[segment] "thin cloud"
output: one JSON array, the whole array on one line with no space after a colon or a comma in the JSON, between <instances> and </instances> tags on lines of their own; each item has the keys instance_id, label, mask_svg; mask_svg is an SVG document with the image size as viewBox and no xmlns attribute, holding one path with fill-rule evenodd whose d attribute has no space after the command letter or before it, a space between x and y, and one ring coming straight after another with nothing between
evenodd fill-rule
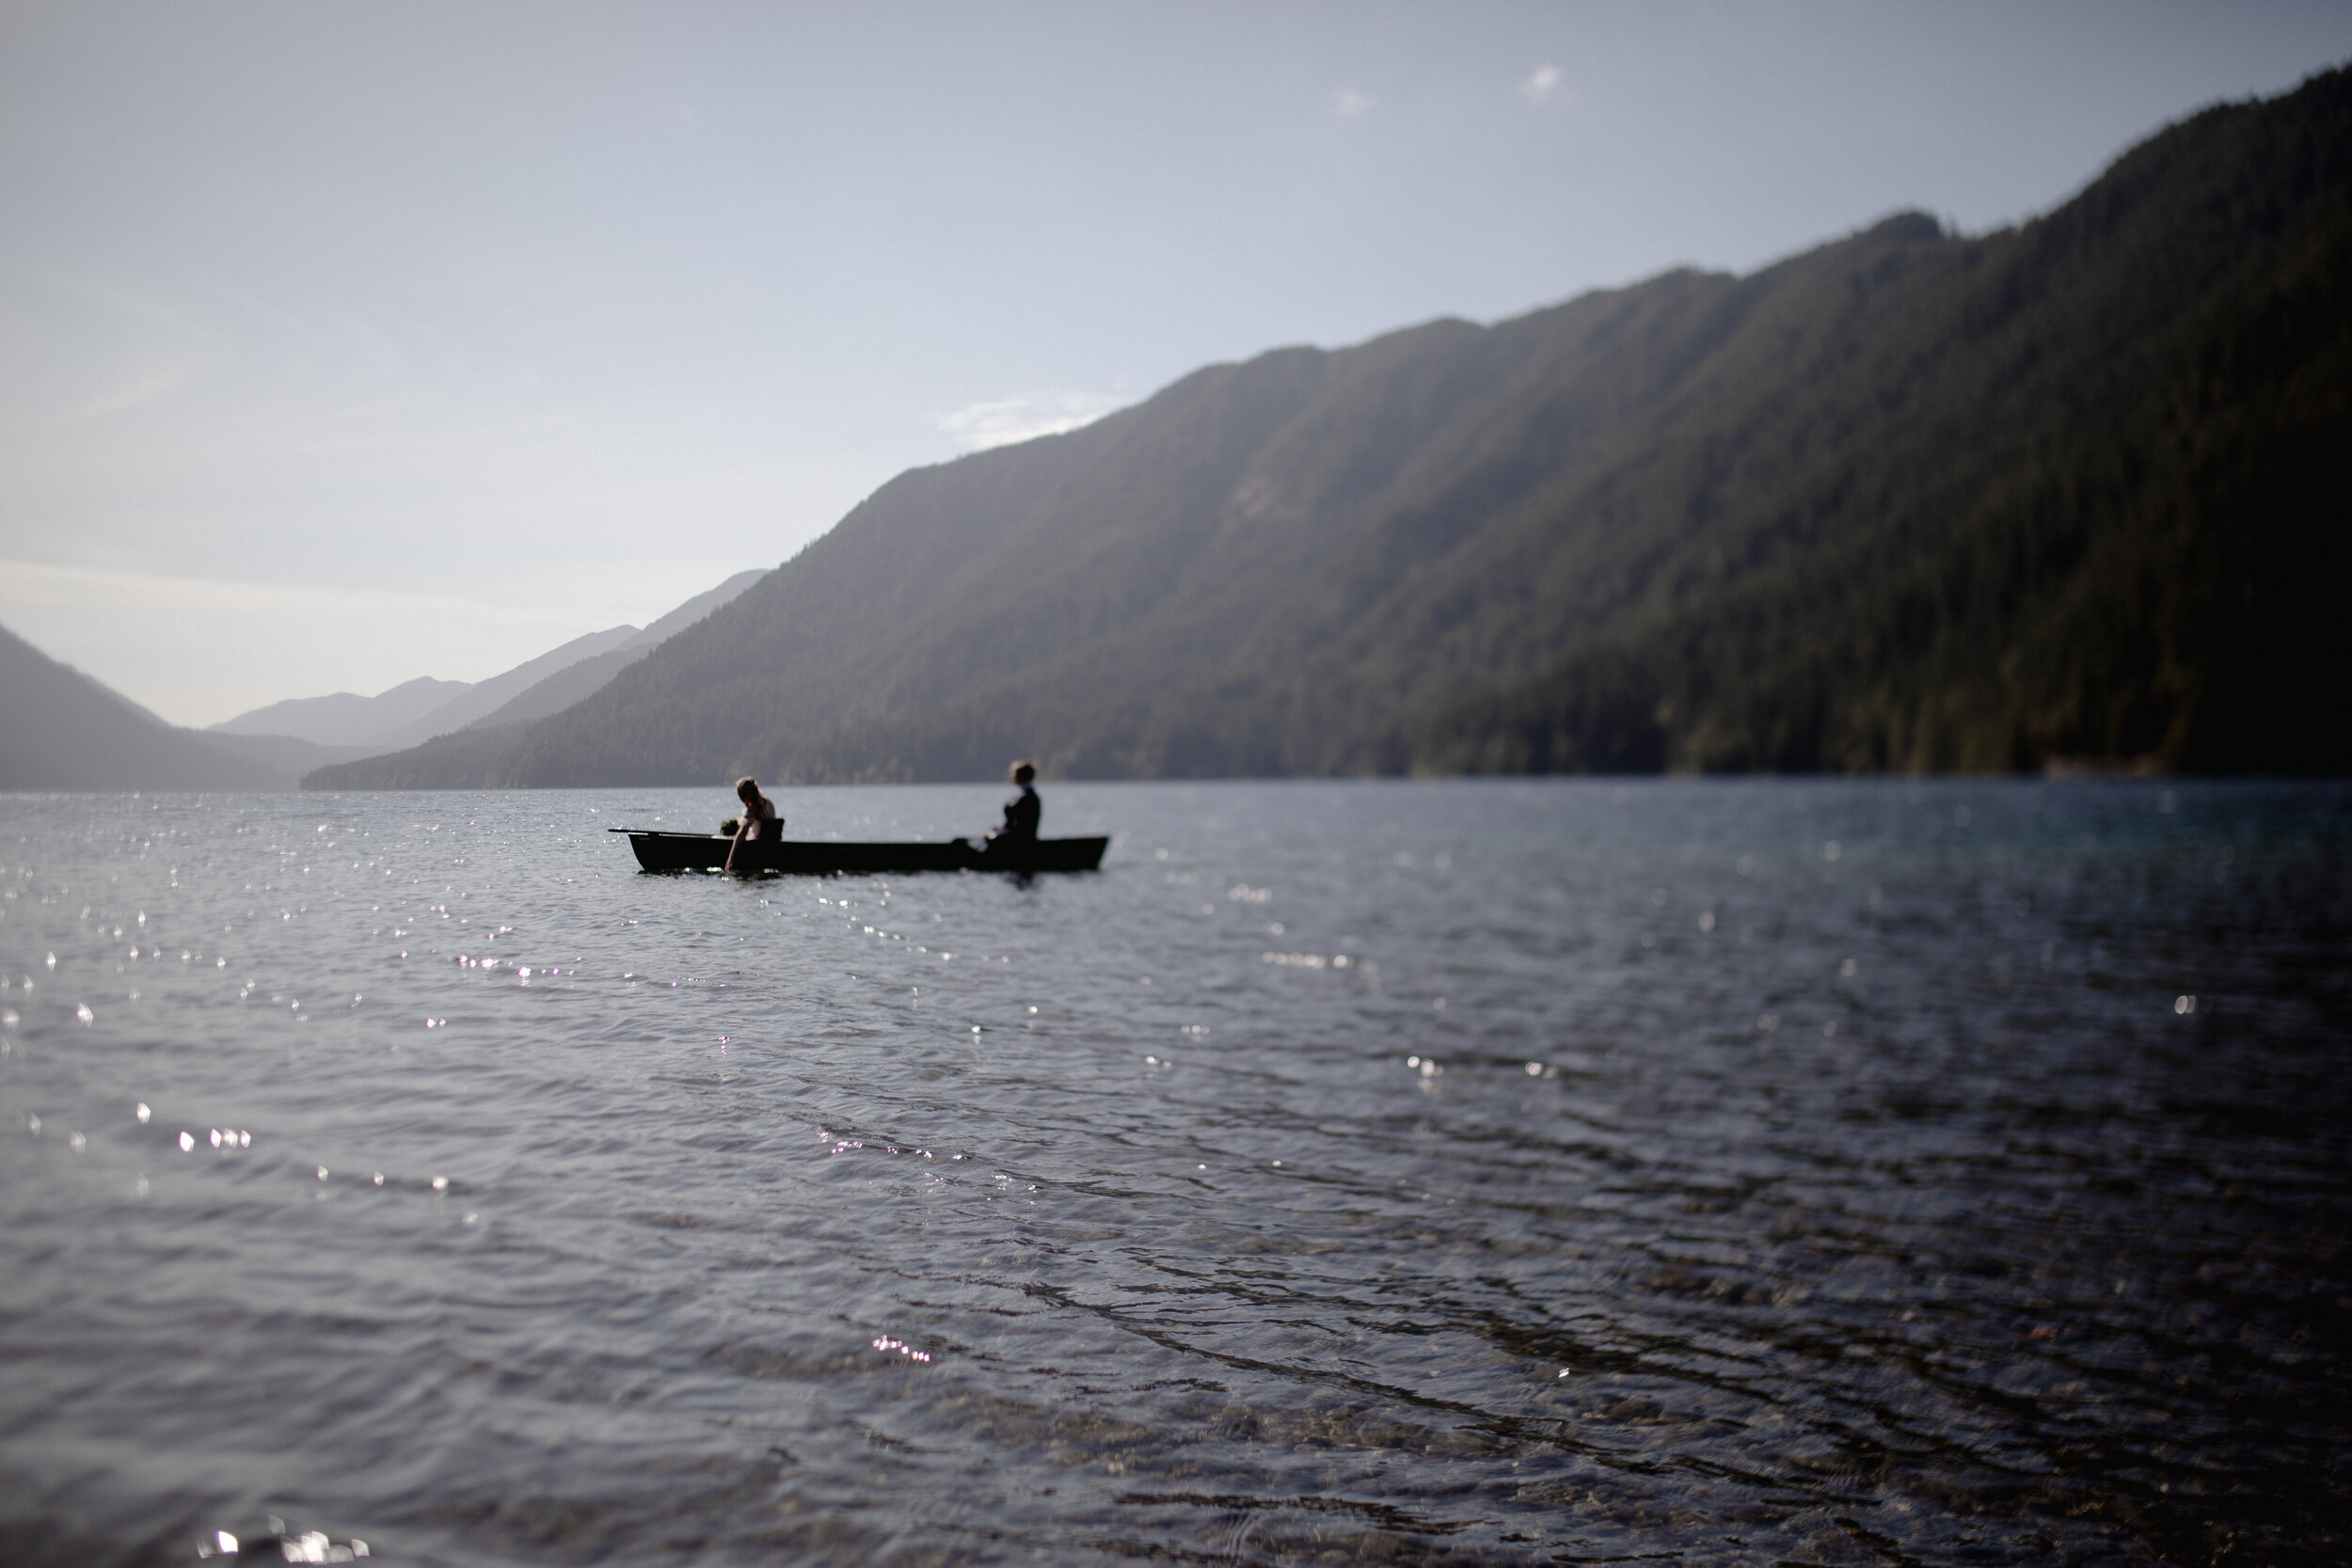
<instances>
[{"instance_id":1,"label":"thin cloud","mask_svg":"<svg viewBox=\"0 0 2352 1568\"><path fill-rule=\"evenodd\" d=\"M1565 87L1564 72L1558 66L1547 63L1539 66L1519 85L1518 91L1531 104L1541 104L1556 97L1564 101L1572 100L1573 94Z\"/></svg>"},{"instance_id":2,"label":"thin cloud","mask_svg":"<svg viewBox=\"0 0 2352 1568\"><path fill-rule=\"evenodd\" d=\"M170 393L191 378L185 370L161 371L139 376L101 394L79 406L69 410L59 417L59 423L72 424L104 419L125 413Z\"/></svg>"},{"instance_id":3,"label":"thin cloud","mask_svg":"<svg viewBox=\"0 0 2352 1568\"><path fill-rule=\"evenodd\" d=\"M1331 110L1335 117L1344 119L1358 118L1369 111L1375 102L1368 95L1351 87L1336 90L1331 96Z\"/></svg>"},{"instance_id":4,"label":"thin cloud","mask_svg":"<svg viewBox=\"0 0 2352 1568\"><path fill-rule=\"evenodd\" d=\"M1106 395L1064 392L977 403L939 418L938 422L965 451L975 451L1078 429L1121 407L1125 400Z\"/></svg>"}]
</instances>

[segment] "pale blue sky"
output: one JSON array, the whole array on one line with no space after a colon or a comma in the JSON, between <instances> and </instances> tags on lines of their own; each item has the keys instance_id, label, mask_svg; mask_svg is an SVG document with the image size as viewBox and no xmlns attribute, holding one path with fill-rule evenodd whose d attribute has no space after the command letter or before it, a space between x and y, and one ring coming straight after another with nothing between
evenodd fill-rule
<instances>
[{"instance_id":1,"label":"pale blue sky","mask_svg":"<svg viewBox=\"0 0 2352 1568\"><path fill-rule=\"evenodd\" d=\"M1915 205L1975 231L2046 210L2136 139L2207 102L2279 90L2352 55L2352 5L1994 4L894 5L337 3L0 4L0 622L179 721L205 723L278 698L492 673L584 630L650 618L739 568L783 561L897 470L1130 402L1196 366L1295 341L1338 345L1441 314L1492 320L1683 263L1740 271Z\"/></svg>"}]
</instances>

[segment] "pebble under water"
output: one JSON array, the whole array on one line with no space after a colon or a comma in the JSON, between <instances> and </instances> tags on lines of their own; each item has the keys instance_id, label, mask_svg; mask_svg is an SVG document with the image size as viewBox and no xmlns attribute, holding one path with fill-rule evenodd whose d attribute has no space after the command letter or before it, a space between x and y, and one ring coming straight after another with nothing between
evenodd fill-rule
<instances>
[{"instance_id":1,"label":"pebble under water","mask_svg":"<svg viewBox=\"0 0 2352 1568\"><path fill-rule=\"evenodd\" d=\"M0 798L0 1559L22 1564L186 1562L310 1532L309 1554L413 1563L2313 1563L2350 1559L2352 787L2284 784L1781 781L1046 784L1046 832L1115 835L1101 873L780 879L640 875L614 826L709 827L733 805L725 791ZM774 789L794 837L948 837L995 816L996 787Z\"/></svg>"}]
</instances>

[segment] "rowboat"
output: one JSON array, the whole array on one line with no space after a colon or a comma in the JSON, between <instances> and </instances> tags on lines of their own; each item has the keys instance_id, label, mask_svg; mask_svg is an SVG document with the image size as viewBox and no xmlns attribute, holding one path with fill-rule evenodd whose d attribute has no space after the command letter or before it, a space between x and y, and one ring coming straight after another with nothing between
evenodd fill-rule
<instances>
[{"instance_id":1,"label":"rowboat","mask_svg":"<svg viewBox=\"0 0 2352 1568\"><path fill-rule=\"evenodd\" d=\"M882 842L753 841L736 852L735 870L796 875L858 874L946 871L1073 872L1097 870L1109 840L1106 836L1036 840L1025 846L980 847L962 839L935 842ZM647 872L717 871L724 868L735 840L725 835L615 828L608 831L627 833L641 867Z\"/></svg>"}]
</instances>

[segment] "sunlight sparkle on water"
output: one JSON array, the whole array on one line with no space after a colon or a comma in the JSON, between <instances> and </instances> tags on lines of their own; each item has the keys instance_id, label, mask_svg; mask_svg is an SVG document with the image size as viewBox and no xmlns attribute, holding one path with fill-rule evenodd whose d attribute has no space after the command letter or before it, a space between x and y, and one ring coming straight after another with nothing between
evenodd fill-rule
<instances>
[{"instance_id":1,"label":"sunlight sparkle on water","mask_svg":"<svg viewBox=\"0 0 2352 1568\"><path fill-rule=\"evenodd\" d=\"M2286 1499L2328 1493L2346 1362L2327 1328L2348 1200L2309 1173L2346 1167L2352 1116L2327 1021L2346 1016L2352 788L2174 781L2175 814L2139 783L1491 780L1053 786L1054 819L1115 836L1099 876L777 879L644 876L578 816L711 818L709 791L339 797L324 835L312 798L0 799L53 900L0 910L0 1115L11 1126L0 1276L49 1282L41 1356L18 1358L8 1508L76 1524L99 1560L138 1560L167 1519L230 1524L245 1560L331 1560L354 1521L389 1559L669 1561L686 1537L711 1561L985 1560L1021 1547L1084 1568L1169 1559L1460 1558L2138 1561L2233 1547L2250 1561L2340 1560ZM993 785L801 790L787 808L817 836L988 820ZM146 1093L194 1121L232 1107L248 1126L170 1129ZM318 1511L291 1527L239 1509L276 1496ZM356 864L315 847L374 832ZM2242 1481L2182 1496L2200 1466Z\"/></svg>"}]
</instances>

